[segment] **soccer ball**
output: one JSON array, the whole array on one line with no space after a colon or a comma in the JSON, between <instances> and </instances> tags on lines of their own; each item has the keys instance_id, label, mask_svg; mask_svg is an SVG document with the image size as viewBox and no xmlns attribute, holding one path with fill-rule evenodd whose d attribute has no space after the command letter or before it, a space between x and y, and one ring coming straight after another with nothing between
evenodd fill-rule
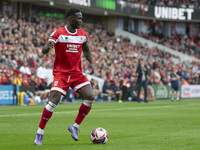
<instances>
[{"instance_id":1,"label":"soccer ball","mask_svg":"<svg viewBox=\"0 0 200 150\"><path fill-rule=\"evenodd\" d=\"M90 135L91 141L95 144L101 144L99 143L104 144L107 142L108 138L108 134L106 130L103 128L99 127L97 128L96 128L92 131Z\"/></svg>"}]
</instances>

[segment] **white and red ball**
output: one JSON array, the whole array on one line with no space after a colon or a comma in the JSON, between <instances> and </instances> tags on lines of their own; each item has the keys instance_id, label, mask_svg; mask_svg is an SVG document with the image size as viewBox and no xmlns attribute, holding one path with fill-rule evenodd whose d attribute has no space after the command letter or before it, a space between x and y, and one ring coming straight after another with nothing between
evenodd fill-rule
<instances>
[{"instance_id":1,"label":"white and red ball","mask_svg":"<svg viewBox=\"0 0 200 150\"><path fill-rule=\"evenodd\" d=\"M107 142L108 138L108 134L106 130L103 128L99 127L97 128L96 128L92 131L90 135L91 141L95 144L101 144L99 143L104 144Z\"/></svg>"}]
</instances>

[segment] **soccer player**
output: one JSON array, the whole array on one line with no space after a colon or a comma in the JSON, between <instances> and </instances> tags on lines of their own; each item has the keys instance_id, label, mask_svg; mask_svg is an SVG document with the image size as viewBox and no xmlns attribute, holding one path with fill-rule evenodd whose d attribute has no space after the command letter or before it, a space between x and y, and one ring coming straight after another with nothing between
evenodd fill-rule
<instances>
[{"instance_id":1,"label":"soccer player","mask_svg":"<svg viewBox=\"0 0 200 150\"><path fill-rule=\"evenodd\" d=\"M171 97L172 101L174 101L174 91L176 91L176 98L178 102L179 100L179 87L178 89L179 84L178 80L180 79L179 75L176 73L176 69L174 68L173 67L171 74L170 73L171 81L171 86L172 90Z\"/></svg>"},{"instance_id":2,"label":"soccer player","mask_svg":"<svg viewBox=\"0 0 200 150\"><path fill-rule=\"evenodd\" d=\"M55 58L53 72L54 78L51 89L50 96L50 100L44 109L42 115L38 130L35 139L34 143L37 145L42 145L42 141L45 127L48 121L51 117L55 108L58 104L61 97L61 95L65 95L69 87L73 89L82 96L84 100L82 104L79 109L79 111L74 124L68 127L69 132L71 132L71 135L74 140L78 141L78 130L79 126L85 117L90 111L92 106L95 99L91 85L89 81L83 74L81 68L81 52L83 51L84 56L85 56L89 63L89 66L91 70L90 74L93 74L95 65L93 60L92 53L90 50L87 42L88 38L84 30L80 29L82 22L82 14L80 10L75 8L70 8L67 13L67 22L66 26L62 27L55 31L51 34L47 44L42 49L43 54L48 53L51 49L55 48Z\"/></svg>"}]
</instances>

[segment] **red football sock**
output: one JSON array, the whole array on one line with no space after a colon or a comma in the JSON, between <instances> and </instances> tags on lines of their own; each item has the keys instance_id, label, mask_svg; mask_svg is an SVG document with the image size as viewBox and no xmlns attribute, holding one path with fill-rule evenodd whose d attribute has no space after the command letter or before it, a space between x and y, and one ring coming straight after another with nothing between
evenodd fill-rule
<instances>
[{"instance_id":1,"label":"red football sock","mask_svg":"<svg viewBox=\"0 0 200 150\"><path fill-rule=\"evenodd\" d=\"M75 124L76 122L79 126L83 120L89 112L91 109L91 107L89 107L84 104L82 104L79 109L79 112L75 120Z\"/></svg>"},{"instance_id":2,"label":"red football sock","mask_svg":"<svg viewBox=\"0 0 200 150\"><path fill-rule=\"evenodd\" d=\"M45 107L42 114L41 120L39 126L41 129L44 129L48 121L51 117L53 113L53 112L48 111L46 107Z\"/></svg>"}]
</instances>

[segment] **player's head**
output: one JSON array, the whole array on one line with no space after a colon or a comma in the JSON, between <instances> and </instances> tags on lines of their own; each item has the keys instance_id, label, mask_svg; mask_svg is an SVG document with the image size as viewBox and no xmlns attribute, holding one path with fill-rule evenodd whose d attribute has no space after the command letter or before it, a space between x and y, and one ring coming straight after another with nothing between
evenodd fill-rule
<instances>
[{"instance_id":1,"label":"player's head","mask_svg":"<svg viewBox=\"0 0 200 150\"><path fill-rule=\"evenodd\" d=\"M80 28L80 27L82 23L82 14L80 10L76 8L70 8L69 10L68 8L67 15L67 22L69 22L69 24L70 24L72 28L77 29L75 28Z\"/></svg>"}]
</instances>

